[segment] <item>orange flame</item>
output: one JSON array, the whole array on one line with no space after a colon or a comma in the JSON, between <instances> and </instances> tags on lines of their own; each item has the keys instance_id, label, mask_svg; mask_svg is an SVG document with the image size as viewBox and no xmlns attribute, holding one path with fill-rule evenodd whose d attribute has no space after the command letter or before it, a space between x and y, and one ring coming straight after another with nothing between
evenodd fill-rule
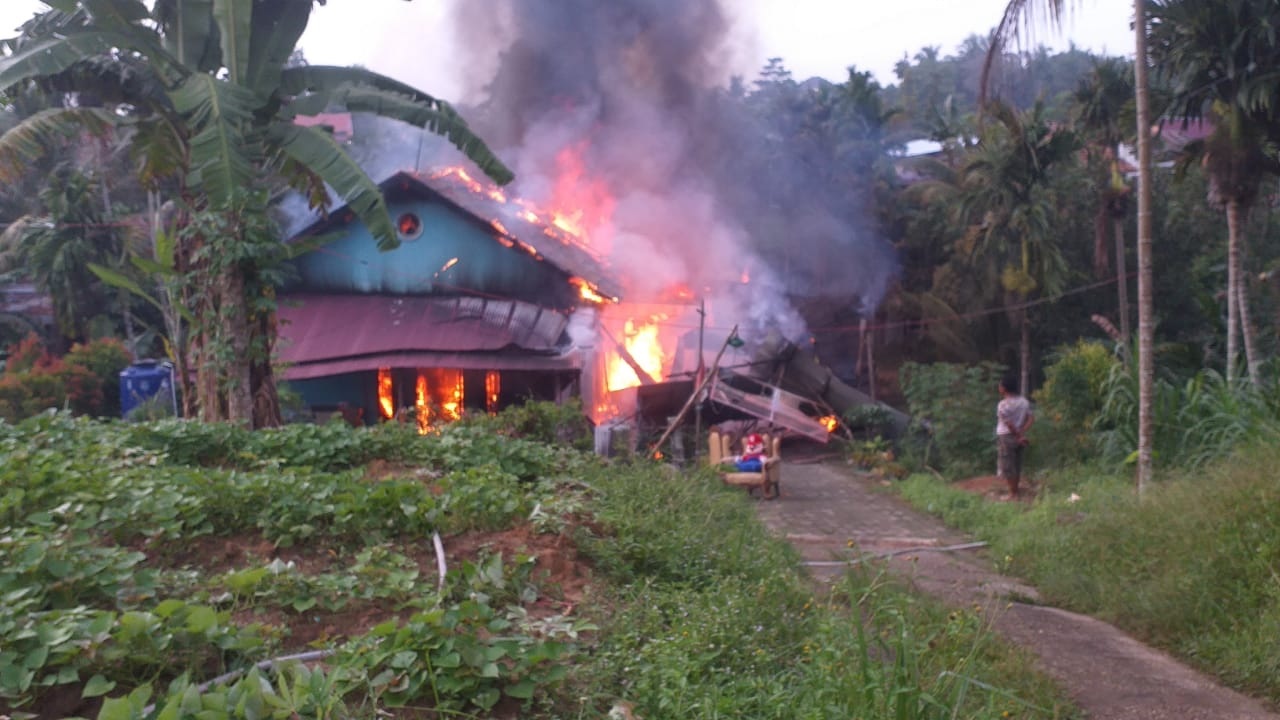
<instances>
[{"instance_id":1,"label":"orange flame","mask_svg":"<svg viewBox=\"0 0 1280 720\"><path fill-rule=\"evenodd\" d=\"M501 377L499 371L491 370L486 372L485 382L486 404L486 411L491 415L497 414L499 406L499 400L501 388Z\"/></svg>"},{"instance_id":2,"label":"orange flame","mask_svg":"<svg viewBox=\"0 0 1280 720\"><path fill-rule=\"evenodd\" d=\"M833 415L828 415L819 419L819 423L823 425L829 433L834 433L839 426L839 422L837 417Z\"/></svg>"},{"instance_id":3,"label":"orange flame","mask_svg":"<svg viewBox=\"0 0 1280 720\"><path fill-rule=\"evenodd\" d=\"M429 398L429 391L428 380L424 371L419 370L416 380L415 391L415 399L416 417L419 434L428 434L431 429L431 408Z\"/></svg>"},{"instance_id":4,"label":"orange flame","mask_svg":"<svg viewBox=\"0 0 1280 720\"><path fill-rule=\"evenodd\" d=\"M646 374L656 379L662 378L666 358L666 354L660 339L658 321L666 318L654 317L648 322L639 326L631 319L627 320L620 340L627 351ZM606 385L609 392L638 386L642 383L634 369L622 358L620 353L609 354Z\"/></svg>"},{"instance_id":5,"label":"orange flame","mask_svg":"<svg viewBox=\"0 0 1280 720\"><path fill-rule=\"evenodd\" d=\"M377 371L377 390L379 406L383 419L390 419L394 417L395 413L395 404L393 390L393 382L391 368L379 368Z\"/></svg>"},{"instance_id":6,"label":"orange flame","mask_svg":"<svg viewBox=\"0 0 1280 720\"><path fill-rule=\"evenodd\" d=\"M440 403L442 416L447 420L454 421L461 419L465 392L463 373L459 370L447 369L439 369L439 373L442 379L442 389L444 393Z\"/></svg>"},{"instance_id":7,"label":"orange flame","mask_svg":"<svg viewBox=\"0 0 1280 720\"><path fill-rule=\"evenodd\" d=\"M502 235L510 235L510 233L506 227L499 221L495 219L490 221L491 226L498 232Z\"/></svg>"},{"instance_id":8,"label":"orange flame","mask_svg":"<svg viewBox=\"0 0 1280 720\"><path fill-rule=\"evenodd\" d=\"M601 294L596 286L583 278L577 277L571 277L569 283L578 289L579 295L583 299L596 304L603 304L611 300L617 301L615 299L609 298Z\"/></svg>"}]
</instances>

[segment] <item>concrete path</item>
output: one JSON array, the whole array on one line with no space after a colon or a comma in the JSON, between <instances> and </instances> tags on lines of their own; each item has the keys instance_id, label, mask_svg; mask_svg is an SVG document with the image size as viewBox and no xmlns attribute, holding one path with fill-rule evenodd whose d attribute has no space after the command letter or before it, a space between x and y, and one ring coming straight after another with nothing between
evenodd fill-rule
<instances>
[{"instance_id":1,"label":"concrete path","mask_svg":"<svg viewBox=\"0 0 1280 720\"><path fill-rule=\"evenodd\" d=\"M760 517L776 535L788 539L811 565L816 580L829 581L844 572L843 561L868 553L888 556L889 568L921 590L956 606L983 605L1001 634L1039 658L1042 670L1055 679L1091 719L1104 720L1280 720L1257 701L1220 686L1212 680L1099 620L1032 603L1039 599L1035 589L1018 580L997 574L981 549L944 551L940 548L971 544L973 540L912 509L879 486L878 480L847 470L843 464L790 462L784 466L781 499L757 502Z\"/></svg>"}]
</instances>

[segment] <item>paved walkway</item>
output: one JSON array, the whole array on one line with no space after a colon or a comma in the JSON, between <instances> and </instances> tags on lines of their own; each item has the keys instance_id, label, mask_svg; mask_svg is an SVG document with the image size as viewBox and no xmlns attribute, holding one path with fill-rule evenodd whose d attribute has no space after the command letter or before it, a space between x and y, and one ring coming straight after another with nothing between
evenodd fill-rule
<instances>
[{"instance_id":1,"label":"paved walkway","mask_svg":"<svg viewBox=\"0 0 1280 720\"><path fill-rule=\"evenodd\" d=\"M780 500L758 502L759 515L774 533L789 540L811 566L816 579L828 581L844 571L843 561L864 553L891 555L888 565L918 589L956 605L980 604L987 608L999 633L1038 656L1041 666L1092 719L1107 720L1280 720L1256 701L1218 685L1214 681L1098 620L1034 603L1038 597L1035 589L1017 580L997 574L980 549L941 552L938 548L972 543L972 539L911 508L891 494L878 491L878 481L852 472L839 463L789 463L784 467Z\"/></svg>"}]
</instances>

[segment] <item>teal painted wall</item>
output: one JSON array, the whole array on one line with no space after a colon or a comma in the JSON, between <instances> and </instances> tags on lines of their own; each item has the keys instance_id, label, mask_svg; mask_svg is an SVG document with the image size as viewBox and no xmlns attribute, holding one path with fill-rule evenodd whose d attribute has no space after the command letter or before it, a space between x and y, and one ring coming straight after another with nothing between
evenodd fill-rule
<instances>
[{"instance_id":1,"label":"teal painted wall","mask_svg":"<svg viewBox=\"0 0 1280 720\"><path fill-rule=\"evenodd\" d=\"M382 253L364 224L355 218L345 225L335 223L339 238L292 261L298 277L285 288L296 291L374 294L457 294L460 289L559 308L571 307L576 301L574 290L567 283L567 277L554 266L537 260L518 248L506 248L495 239L494 233L459 210L436 199L422 198L388 202L393 221L405 213L415 213L422 222L422 233L415 239L404 239L398 248ZM459 258L457 263L445 269L452 258Z\"/></svg>"}]
</instances>

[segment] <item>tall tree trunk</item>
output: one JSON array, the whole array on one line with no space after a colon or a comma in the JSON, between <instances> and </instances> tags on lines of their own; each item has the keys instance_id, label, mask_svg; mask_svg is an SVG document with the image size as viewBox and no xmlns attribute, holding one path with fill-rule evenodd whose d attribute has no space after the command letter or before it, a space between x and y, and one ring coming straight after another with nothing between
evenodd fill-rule
<instances>
[{"instance_id":1,"label":"tall tree trunk","mask_svg":"<svg viewBox=\"0 0 1280 720\"><path fill-rule=\"evenodd\" d=\"M1260 368L1260 360L1256 351L1256 331L1252 322L1249 307L1248 276L1241 269L1238 273L1238 284L1237 301L1239 305L1239 316L1248 372L1251 383L1255 388L1261 387Z\"/></svg>"},{"instance_id":2,"label":"tall tree trunk","mask_svg":"<svg viewBox=\"0 0 1280 720\"><path fill-rule=\"evenodd\" d=\"M1028 299L1024 297L1023 302L1024 306L1021 312L1020 347L1020 393L1029 396L1030 366L1031 351L1029 310L1025 305Z\"/></svg>"},{"instance_id":3,"label":"tall tree trunk","mask_svg":"<svg viewBox=\"0 0 1280 720\"><path fill-rule=\"evenodd\" d=\"M1124 218L1118 216L1112 221L1115 249L1115 261L1117 281L1118 303L1119 327L1126 357L1131 349L1129 345L1131 338L1130 315L1127 276L1126 247L1124 231Z\"/></svg>"},{"instance_id":4,"label":"tall tree trunk","mask_svg":"<svg viewBox=\"0 0 1280 720\"><path fill-rule=\"evenodd\" d=\"M1239 235L1241 223L1241 209L1239 203L1234 197L1227 201L1226 210L1228 224L1227 293L1226 377L1229 384L1235 380L1238 363L1238 339L1239 317L1238 313L1240 252Z\"/></svg>"},{"instance_id":5,"label":"tall tree trunk","mask_svg":"<svg viewBox=\"0 0 1280 720\"><path fill-rule=\"evenodd\" d=\"M1107 195L1103 194L1099 199L1099 204L1094 219L1094 233L1093 268L1096 279L1105 279L1109 273L1108 260L1106 248L1107 224L1111 217L1107 201Z\"/></svg>"},{"instance_id":6,"label":"tall tree trunk","mask_svg":"<svg viewBox=\"0 0 1280 720\"><path fill-rule=\"evenodd\" d=\"M1139 169L1137 217L1139 388L1139 412L1137 474L1137 490L1140 496L1152 480L1153 403L1154 395L1154 318L1152 284L1152 245L1151 186L1152 163L1151 152L1151 120L1148 75L1147 29L1148 25L1145 0L1134 0L1135 58L1135 95L1137 123L1137 144Z\"/></svg>"},{"instance_id":7,"label":"tall tree trunk","mask_svg":"<svg viewBox=\"0 0 1280 720\"><path fill-rule=\"evenodd\" d=\"M263 313L252 321L255 343L263 346L263 352L254 354L249 370L250 391L253 405L251 419L253 428L276 427L282 425L283 421L272 361L278 330L275 313ZM274 289L269 287L264 291L274 295Z\"/></svg>"},{"instance_id":8,"label":"tall tree trunk","mask_svg":"<svg viewBox=\"0 0 1280 720\"><path fill-rule=\"evenodd\" d=\"M237 264L228 264L217 279L220 308L218 333L221 347L216 350L227 353L222 366L222 375L217 382L226 410L226 419L234 423L252 427L254 406L252 389L251 328L247 310L246 285L242 269Z\"/></svg>"}]
</instances>

